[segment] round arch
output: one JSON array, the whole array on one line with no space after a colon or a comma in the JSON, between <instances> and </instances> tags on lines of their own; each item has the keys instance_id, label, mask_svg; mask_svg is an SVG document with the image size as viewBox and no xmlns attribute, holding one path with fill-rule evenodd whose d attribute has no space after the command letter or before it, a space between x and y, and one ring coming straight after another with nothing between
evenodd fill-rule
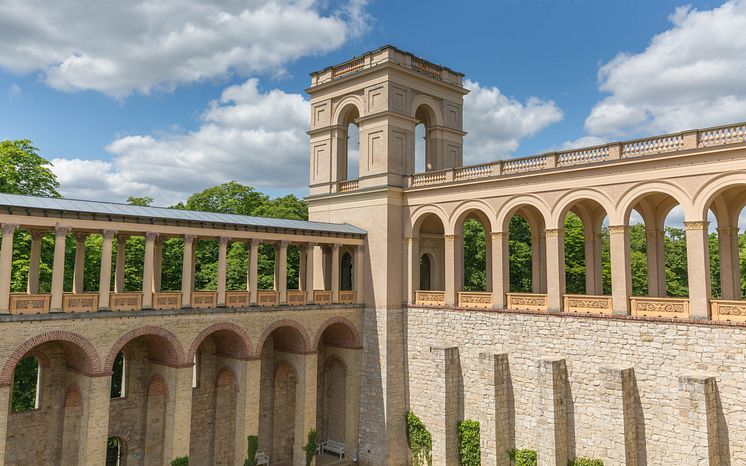
<instances>
[{"instance_id":1,"label":"round arch","mask_svg":"<svg viewBox=\"0 0 746 466\"><path fill-rule=\"evenodd\" d=\"M338 103L334 111L332 122L339 126L345 125L346 118L353 107L356 109L359 117L365 115L363 99L360 96L354 95L347 96Z\"/></svg>"},{"instance_id":2,"label":"round arch","mask_svg":"<svg viewBox=\"0 0 746 466\"><path fill-rule=\"evenodd\" d=\"M438 218L443 226L445 234L445 229L448 224L448 216L444 210L440 206L432 205L420 206L413 212L410 215L410 221L406 223L405 232L405 237L412 237L415 232L419 233L422 222L427 218L429 214L434 215Z\"/></svg>"},{"instance_id":3,"label":"round arch","mask_svg":"<svg viewBox=\"0 0 746 466\"><path fill-rule=\"evenodd\" d=\"M225 354L232 355L239 359L246 359L250 358L254 351L250 338L246 332L238 325L228 322L218 322L204 329L199 333L190 346L186 355L186 361L192 361L199 347L205 339L213 334L218 333L228 338L222 338L221 344L224 344L223 351Z\"/></svg>"},{"instance_id":4,"label":"round arch","mask_svg":"<svg viewBox=\"0 0 746 466\"><path fill-rule=\"evenodd\" d=\"M350 346L344 346L345 348L358 349L362 348L362 340L358 331L353 322L346 318L342 317L333 317L321 324L315 335L313 347L312 346L313 351L317 351L324 333L331 325L343 325L351 334L344 336Z\"/></svg>"},{"instance_id":5,"label":"round arch","mask_svg":"<svg viewBox=\"0 0 746 466\"><path fill-rule=\"evenodd\" d=\"M301 324L294 320L288 319L282 319L272 323L272 324L265 329L257 341L254 357L260 357L264 346L268 337L277 330L283 328L288 328L297 333L303 344L302 352L307 353L311 352L312 345L308 334L304 327Z\"/></svg>"},{"instance_id":6,"label":"round arch","mask_svg":"<svg viewBox=\"0 0 746 466\"><path fill-rule=\"evenodd\" d=\"M583 201L593 201L605 211L606 216L610 219L615 210L613 202L605 193L596 189L586 188L584 189L574 190L567 193L560 197L554 205L547 227L549 229L556 229L562 227L565 217L569 211L579 203Z\"/></svg>"},{"instance_id":7,"label":"round arch","mask_svg":"<svg viewBox=\"0 0 746 466\"><path fill-rule=\"evenodd\" d=\"M498 226L502 232L508 231L509 223L515 212L524 207L534 209L539 213L543 220L546 226L551 216L551 210L544 200L537 196L533 195L522 195L512 198L507 202L498 210L496 226Z\"/></svg>"},{"instance_id":8,"label":"round arch","mask_svg":"<svg viewBox=\"0 0 746 466\"><path fill-rule=\"evenodd\" d=\"M610 225L628 225L631 212L639 201L647 196L659 193L669 196L678 204L682 206L686 218L693 218L693 206L687 193L680 187L672 183L664 181L657 181L653 182L641 182L628 189L620 198L613 213L609 216Z\"/></svg>"},{"instance_id":9,"label":"round arch","mask_svg":"<svg viewBox=\"0 0 746 466\"><path fill-rule=\"evenodd\" d=\"M693 210L694 217L690 221L700 221L707 218L708 212L718 195L731 188L742 186L746 187L746 172L738 172L719 175L710 179L700 187L694 195Z\"/></svg>"},{"instance_id":10,"label":"round arch","mask_svg":"<svg viewBox=\"0 0 746 466\"><path fill-rule=\"evenodd\" d=\"M462 228L465 221L471 216L475 216L482 224L487 234L493 230L493 223L496 216L494 209L486 202L479 200L472 200L461 203L454 211L450 217L448 225L447 234L454 234Z\"/></svg>"},{"instance_id":11,"label":"round arch","mask_svg":"<svg viewBox=\"0 0 746 466\"><path fill-rule=\"evenodd\" d=\"M192 366L192 361L186 360L182 345L174 334L164 328L155 326L143 326L129 331L117 339L108 353L103 366L107 371L111 371L115 359L117 355L128 343L137 338L142 337L150 337L153 339L149 343L155 345L159 350L161 356L160 361L176 366Z\"/></svg>"},{"instance_id":12,"label":"round arch","mask_svg":"<svg viewBox=\"0 0 746 466\"><path fill-rule=\"evenodd\" d=\"M425 108L432 120L426 123L432 126L443 126L444 120L440 107L436 101L432 97L422 94L418 94L412 101L410 108L410 115L412 118L416 118L417 113L420 108Z\"/></svg>"}]
</instances>

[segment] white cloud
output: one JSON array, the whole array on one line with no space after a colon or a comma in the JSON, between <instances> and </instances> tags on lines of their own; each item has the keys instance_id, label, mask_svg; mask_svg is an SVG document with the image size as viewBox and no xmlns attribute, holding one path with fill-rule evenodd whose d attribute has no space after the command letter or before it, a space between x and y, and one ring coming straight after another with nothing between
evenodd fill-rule
<instances>
[{"instance_id":1,"label":"white cloud","mask_svg":"<svg viewBox=\"0 0 746 466\"><path fill-rule=\"evenodd\" d=\"M711 10L702 11L686 7L678 8L669 18L672 24L670 29L653 37L646 49L638 54L621 53L599 69L599 89L610 94L595 105L585 123L586 132L592 136L614 138L632 135L660 133L746 120L746 4L746 0L733 0Z\"/></svg>"},{"instance_id":2,"label":"white cloud","mask_svg":"<svg viewBox=\"0 0 746 466\"><path fill-rule=\"evenodd\" d=\"M563 117L563 112L554 102L531 97L524 102L506 96L496 87L483 87L479 83L466 80L465 85L471 92L465 97L464 108L464 129L469 133L465 138L464 159L465 165L504 158L517 149L521 140L537 133L553 123L560 121Z\"/></svg>"},{"instance_id":3,"label":"white cloud","mask_svg":"<svg viewBox=\"0 0 746 466\"><path fill-rule=\"evenodd\" d=\"M284 73L283 65L300 57L333 50L364 30L367 20L364 8L366 0L355 0L331 4L312 0L231 0L207 2L202 0L126 1L109 0L83 3L75 0L7 0L0 3L0 66L17 73L39 72L49 85L59 90L95 90L121 99L134 91L145 93L160 89L170 90L181 84L223 78L233 73L245 76L259 72Z\"/></svg>"},{"instance_id":4,"label":"white cloud","mask_svg":"<svg viewBox=\"0 0 746 466\"><path fill-rule=\"evenodd\" d=\"M55 159L53 169L59 178L65 197L122 201L131 195L146 195L154 197L159 204L170 204L184 199L189 194L230 180L234 180L260 188L295 190L307 185L308 152L306 130L310 111L308 103L300 94L286 93L280 90L260 91L257 79L250 79L242 84L225 88L219 100L210 103L201 117L201 127L191 132L181 133L175 132L158 135L133 135L118 138L105 148L112 154L112 161L69 159Z\"/></svg>"}]
</instances>

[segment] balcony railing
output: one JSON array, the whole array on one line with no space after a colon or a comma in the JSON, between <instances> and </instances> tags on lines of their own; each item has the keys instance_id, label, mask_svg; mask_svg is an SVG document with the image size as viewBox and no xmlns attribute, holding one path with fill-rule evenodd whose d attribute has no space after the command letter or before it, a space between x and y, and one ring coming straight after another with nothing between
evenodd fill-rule
<instances>
[{"instance_id":1,"label":"balcony railing","mask_svg":"<svg viewBox=\"0 0 746 466\"><path fill-rule=\"evenodd\" d=\"M576 295L566 294L563 300L564 302L563 311L569 313L605 315L609 315L613 314L612 301L612 296Z\"/></svg>"},{"instance_id":2,"label":"balcony railing","mask_svg":"<svg viewBox=\"0 0 746 466\"><path fill-rule=\"evenodd\" d=\"M279 305L279 292L275 291L257 291L257 305L264 307L271 306L275 306Z\"/></svg>"},{"instance_id":3,"label":"balcony railing","mask_svg":"<svg viewBox=\"0 0 746 466\"><path fill-rule=\"evenodd\" d=\"M167 291L165 292L158 292L153 294L153 308L159 310L173 310L181 308L182 302L182 296L181 292L173 291Z\"/></svg>"},{"instance_id":4,"label":"balcony railing","mask_svg":"<svg viewBox=\"0 0 746 466\"><path fill-rule=\"evenodd\" d=\"M711 310L712 320L721 321L746 322L746 301L716 300L711 300Z\"/></svg>"},{"instance_id":5,"label":"balcony railing","mask_svg":"<svg viewBox=\"0 0 746 466\"><path fill-rule=\"evenodd\" d=\"M432 306L441 306L445 305L445 291L419 290L415 290L415 301L417 305Z\"/></svg>"},{"instance_id":6,"label":"balcony railing","mask_svg":"<svg viewBox=\"0 0 746 466\"><path fill-rule=\"evenodd\" d=\"M110 309L113 311L130 311L141 310L142 306L142 293L136 292L124 292L120 293L111 293L110 298ZM154 303L156 303L158 293L156 293ZM180 300L180 293L179 298Z\"/></svg>"},{"instance_id":7,"label":"balcony railing","mask_svg":"<svg viewBox=\"0 0 746 466\"><path fill-rule=\"evenodd\" d=\"M523 310L544 311L548 311L548 297L546 294L528 293L506 293L507 303L507 308L511 310Z\"/></svg>"},{"instance_id":8,"label":"balcony railing","mask_svg":"<svg viewBox=\"0 0 746 466\"><path fill-rule=\"evenodd\" d=\"M12 314L17 314L21 315L30 314L47 314L50 309L51 294L37 294L13 293L10 295L9 312Z\"/></svg>"},{"instance_id":9,"label":"balcony railing","mask_svg":"<svg viewBox=\"0 0 746 466\"><path fill-rule=\"evenodd\" d=\"M62 307L64 312L68 313L89 312L94 312L98 310L98 293L64 293L63 296Z\"/></svg>"},{"instance_id":10,"label":"balcony railing","mask_svg":"<svg viewBox=\"0 0 746 466\"><path fill-rule=\"evenodd\" d=\"M306 304L307 298L307 294L305 291L295 290L288 290L286 295L287 305L302 305Z\"/></svg>"},{"instance_id":11,"label":"balcony railing","mask_svg":"<svg viewBox=\"0 0 746 466\"><path fill-rule=\"evenodd\" d=\"M631 315L635 316L648 317L683 318L689 318L689 300L686 298L666 298L644 297L630 297Z\"/></svg>"},{"instance_id":12,"label":"balcony railing","mask_svg":"<svg viewBox=\"0 0 746 466\"><path fill-rule=\"evenodd\" d=\"M250 291L226 291L226 306L230 308L245 307L250 304Z\"/></svg>"},{"instance_id":13,"label":"balcony railing","mask_svg":"<svg viewBox=\"0 0 746 466\"><path fill-rule=\"evenodd\" d=\"M338 183L337 191L340 193L348 192L357 190L359 187L359 180L349 180L347 181L342 181Z\"/></svg>"},{"instance_id":14,"label":"balcony railing","mask_svg":"<svg viewBox=\"0 0 746 466\"><path fill-rule=\"evenodd\" d=\"M191 293L191 307L196 309L213 308L217 306L217 291L195 291Z\"/></svg>"},{"instance_id":15,"label":"balcony railing","mask_svg":"<svg viewBox=\"0 0 746 466\"><path fill-rule=\"evenodd\" d=\"M346 304L351 304L356 302L356 291L352 290L340 290L338 294L339 303Z\"/></svg>"},{"instance_id":16,"label":"balcony railing","mask_svg":"<svg viewBox=\"0 0 746 466\"><path fill-rule=\"evenodd\" d=\"M493 307L492 292L458 292L458 306L464 308L489 309Z\"/></svg>"},{"instance_id":17,"label":"balcony railing","mask_svg":"<svg viewBox=\"0 0 746 466\"><path fill-rule=\"evenodd\" d=\"M322 290L313 290L313 300L314 304L321 305L332 304L332 291Z\"/></svg>"}]
</instances>

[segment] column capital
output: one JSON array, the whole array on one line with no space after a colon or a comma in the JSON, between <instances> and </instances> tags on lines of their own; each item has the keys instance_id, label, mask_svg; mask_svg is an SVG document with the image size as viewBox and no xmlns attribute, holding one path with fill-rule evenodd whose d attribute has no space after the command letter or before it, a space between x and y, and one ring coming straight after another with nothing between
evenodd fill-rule
<instances>
[{"instance_id":1,"label":"column capital","mask_svg":"<svg viewBox=\"0 0 746 466\"><path fill-rule=\"evenodd\" d=\"M248 241L247 242L252 249L259 246L262 242L262 240L258 238L253 238Z\"/></svg>"},{"instance_id":2,"label":"column capital","mask_svg":"<svg viewBox=\"0 0 746 466\"><path fill-rule=\"evenodd\" d=\"M610 234L628 233L630 227L627 225L610 225L608 228Z\"/></svg>"},{"instance_id":3,"label":"column capital","mask_svg":"<svg viewBox=\"0 0 746 466\"><path fill-rule=\"evenodd\" d=\"M76 232L74 235L77 242L83 242L87 239L88 235L88 233L82 232Z\"/></svg>"},{"instance_id":4,"label":"column capital","mask_svg":"<svg viewBox=\"0 0 746 466\"><path fill-rule=\"evenodd\" d=\"M717 234L728 235L737 235L739 231L739 227L734 227L730 226L728 227L719 227L715 230L719 233Z\"/></svg>"},{"instance_id":5,"label":"column capital","mask_svg":"<svg viewBox=\"0 0 746 466\"><path fill-rule=\"evenodd\" d=\"M291 241L284 240L280 240L278 244L280 248L286 248L289 246L290 242Z\"/></svg>"},{"instance_id":6,"label":"column capital","mask_svg":"<svg viewBox=\"0 0 746 466\"><path fill-rule=\"evenodd\" d=\"M55 229L55 236L58 237L65 237L71 232L72 228L68 226L56 226Z\"/></svg>"},{"instance_id":7,"label":"column capital","mask_svg":"<svg viewBox=\"0 0 746 466\"><path fill-rule=\"evenodd\" d=\"M338 243L333 243L331 246L332 250L334 251L338 251L340 249L341 245Z\"/></svg>"},{"instance_id":8,"label":"column capital","mask_svg":"<svg viewBox=\"0 0 746 466\"><path fill-rule=\"evenodd\" d=\"M445 234L443 237L445 241L455 241L458 237L458 235L452 234Z\"/></svg>"},{"instance_id":9,"label":"column capital","mask_svg":"<svg viewBox=\"0 0 746 466\"><path fill-rule=\"evenodd\" d=\"M31 237L33 241L39 241L46 233L46 231L42 230L31 230L30 233Z\"/></svg>"},{"instance_id":10,"label":"column capital","mask_svg":"<svg viewBox=\"0 0 746 466\"><path fill-rule=\"evenodd\" d=\"M221 247L223 246L227 246L231 239L230 237L222 236L220 238L219 236L218 242Z\"/></svg>"},{"instance_id":11,"label":"column capital","mask_svg":"<svg viewBox=\"0 0 746 466\"><path fill-rule=\"evenodd\" d=\"M313 242L309 242L305 244L305 248L315 248L317 244L318 243Z\"/></svg>"},{"instance_id":12,"label":"column capital","mask_svg":"<svg viewBox=\"0 0 746 466\"><path fill-rule=\"evenodd\" d=\"M131 235L127 234L117 234L117 241L120 242L125 242L129 239Z\"/></svg>"},{"instance_id":13,"label":"column capital","mask_svg":"<svg viewBox=\"0 0 746 466\"><path fill-rule=\"evenodd\" d=\"M152 232L147 232L145 235L147 241L154 241L158 238L159 234L156 232L154 232L150 231Z\"/></svg>"},{"instance_id":14,"label":"column capital","mask_svg":"<svg viewBox=\"0 0 746 466\"><path fill-rule=\"evenodd\" d=\"M117 231L115 230L103 230L102 235L105 240L111 240L117 235Z\"/></svg>"},{"instance_id":15,"label":"column capital","mask_svg":"<svg viewBox=\"0 0 746 466\"><path fill-rule=\"evenodd\" d=\"M493 240L499 240L510 237L509 236L509 232L505 232L499 231L501 232L491 232L490 235Z\"/></svg>"},{"instance_id":16,"label":"column capital","mask_svg":"<svg viewBox=\"0 0 746 466\"><path fill-rule=\"evenodd\" d=\"M552 229L545 229L545 237L557 237L559 236L562 229L558 228L554 228Z\"/></svg>"},{"instance_id":17,"label":"column capital","mask_svg":"<svg viewBox=\"0 0 746 466\"><path fill-rule=\"evenodd\" d=\"M195 235L188 234L183 236L184 243L192 243L195 241L196 237L196 235Z\"/></svg>"},{"instance_id":18,"label":"column capital","mask_svg":"<svg viewBox=\"0 0 746 466\"><path fill-rule=\"evenodd\" d=\"M709 222L707 221L685 221L684 224L686 230L707 230L708 228Z\"/></svg>"},{"instance_id":19,"label":"column capital","mask_svg":"<svg viewBox=\"0 0 746 466\"><path fill-rule=\"evenodd\" d=\"M19 224L4 224L6 223L2 224L2 228L3 234L13 234L19 228Z\"/></svg>"}]
</instances>

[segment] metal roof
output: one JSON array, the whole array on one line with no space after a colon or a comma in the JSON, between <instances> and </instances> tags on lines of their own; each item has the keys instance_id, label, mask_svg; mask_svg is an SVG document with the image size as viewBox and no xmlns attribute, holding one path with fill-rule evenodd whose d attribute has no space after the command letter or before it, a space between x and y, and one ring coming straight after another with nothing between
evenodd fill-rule
<instances>
[{"instance_id":1,"label":"metal roof","mask_svg":"<svg viewBox=\"0 0 746 466\"><path fill-rule=\"evenodd\" d=\"M363 235L366 231L349 224L340 224L238 215L176 209L160 207L153 207L95 201L40 197L0 193L0 206L72 212L107 215L118 215L130 217L185 221L219 223L252 227L292 229L318 232Z\"/></svg>"}]
</instances>

